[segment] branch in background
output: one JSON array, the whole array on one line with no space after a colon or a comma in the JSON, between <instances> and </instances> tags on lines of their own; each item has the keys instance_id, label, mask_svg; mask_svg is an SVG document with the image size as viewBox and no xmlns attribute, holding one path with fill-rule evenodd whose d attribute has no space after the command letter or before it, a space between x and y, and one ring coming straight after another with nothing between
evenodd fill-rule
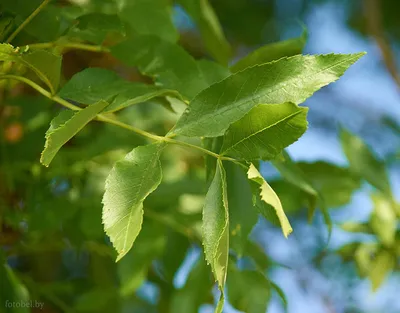
<instances>
[{"instance_id":1,"label":"branch in background","mask_svg":"<svg viewBox=\"0 0 400 313\"><path fill-rule=\"evenodd\" d=\"M364 7L365 15L369 32L377 43L381 51L383 59L388 70L390 74L400 89L400 76L397 71L396 62L395 58L390 46L389 42L384 34L384 30L382 26L381 1L379 0L365 0Z\"/></svg>"}]
</instances>

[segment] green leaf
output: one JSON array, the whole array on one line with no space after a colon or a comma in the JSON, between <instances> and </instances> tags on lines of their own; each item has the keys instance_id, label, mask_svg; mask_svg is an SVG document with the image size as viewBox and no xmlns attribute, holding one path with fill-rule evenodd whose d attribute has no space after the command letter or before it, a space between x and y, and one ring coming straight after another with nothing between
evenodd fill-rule
<instances>
[{"instance_id":1,"label":"green leaf","mask_svg":"<svg viewBox=\"0 0 400 313\"><path fill-rule=\"evenodd\" d=\"M67 35L67 37L80 39L91 42L97 44L102 44L108 35L113 35L120 34L121 36L125 34L125 30L124 26L122 22L117 15L113 15L101 13L90 13L78 17L75 22L75 26L70 29Z\"/></svg>"},{"instance_id":2,"label":"green leaf","mask_svg":"<svg viewBox=\"0 0 400 313\"><path fill-rule=\"evenodd\" d=\"M358 223L352 222L348 221L350 222L346 222L340 225L340 228L344 230L345 231L355 233L362 233L373 234L371 227L368 224L364 223Z\"/></svg>"},{"instance_id":3,"label":"green leaf","mask_svg":"<svg viewBox=\"0 0 400 313\"><path fill-rule=\"evenodd\" d=\"M207 86L209 86L222 80L226 78L231 74L229 70L225 67L217 63L204 59L202 59L196 62L202 75L207 84Z\"/></svg>"},{"instance_id":4,"label":"green leaf","mask_svg":"<svg viewBox=\"0 0 400 313\"><path fill-rule=\"evenodd\" d=\"M253 206L252 193L249 182L243 169L232 163L226 163L225 166L227 178L228 201L229 205L230 245L233 248L240 258L243 255L248 241L248 237L258 219L257 213Z\"/></svg>"},{"instance_id":5,"label":"green leaf","mask_svg":"<svg viewBox=\"0 0 400 313\"><path fill-rule=\"evenodd\" d=\"M279 220L284 236L287 238L292 231L293 230L287 218L283 209L279 198L274 191L270 186L264 179L255 166L251 163L247 173L248 178L259 185L260 191L261 200L270 205L274 208L277 216Z\"/></svg>"},{"instance_id":6,"label":"green leaf","mask_svg":"<svg viewBox=\"0 0 400 313\"><path fill-rule=\"evenodd\" d=\"M257 159L268 160L274 159L283 149L298 140L307 129L307 114L308 108L303 108L291 103L285 103L281 104L273 104L259 105L254 108L240 120L232 124L227 131L224 137L224 142L221 151L221 155L226 155L245 160L253 160Z\"/></svg>"},{"instance_id":7,"label":"green leaf","mask_svg":"<svg viewBox=\"0 0 400 313\"><path fill-rule=\"evenodd\" d=\"M301 53L306 43L307 39L307 32L308 31L304 30L301 36L296 38L291 38L291 39L274 43L268 44L257 49L247 55L241 59L231 67L232 74L250 67L280 59L280 58L293 56Z\"/></svg>"},{"instance_id":8,"label":"green leaf","mask_svg":"<svg viewBox=\"0 0 400 313\"><path fill-rule=\"evenodd\" d=\"M156 78L156 82L166 88L176 90L189 99L193 98L199 91L207 87L207 85L202 75L194 58L190 55L181 47L175 44L164 41L154 36L139 36L123 42L111 48L112 54L122 62L129 66L137 66L142 74Z\"/></svg>"},{"instance_id":9,"label":"green leaf","mask_svg":"<svg viewBox=\"0 0 400 313\"><path fill-rule=\"evenodd\" d=\"M347 158L350 164L350 169L355 173L366 180L366 181L379 190L389 196L391 196L390 182L389 181L386 168L384 163L376 158L364 142L358 137L345 130L341 130L341 135L342 147Z\"/></svg>"},{"instance_id":10,"label":"green leaf","mask_svg":"<svg viewBox=\"0 0 400 313\"><path fill-rule=\"evenodd\" d=\"M52 121L50 127L46 133L46 140L44 149L41 155L40 161L43 165L48 166L62 146L74 136L101 112L108 104L106 101L100 101L75 113L72 111L63 111L56 117Z\"/></svg>"},{"instance_id":11,"label":"green leaf","mask_svg":"<svg viewBox=\"0 0 400 313\"><path fill-rule=\"evenodd\" d=\"M243 117L254 107L260 104L271 104L289 102L297 104L301 103L322 87L337 80L349 66L359 59L364 53L356 54L335 54L311 56L296 56L249 68L241 72L234 74L202 91L196 96L178 121L171 134L183 135L193 137L197 136L212 137L223 135L230 125Z\"/></svg>"},{"instance_id":12,"label":"green leaf","mask_svg":"<svg viewBox=\"0 0 400 313\"><path fill-rule=\"evenodd\" d=\"M397 220L396 214L393 203L385 196L380 194L372 194L371 197L374 204L374 209L371 215L370 220L370 226L373 231L381 241L383 245L390 247L394 245L398 221Z\"/></svg>"},{"instance_id":13,"label":"green leaf","mask_svg":"<svg viewBox=\"0 0 400 313\"><path fill-rule=\"evenodd\" d=\"M179 36L178 32L174 26L171 17L172 8L170 6L168 1L162 0L136 0L134 1L119 1L119 14L123 20L124 20L133 28L135 32L141 35L155 35L166 41L176 42Z\"/></svg>"},{"instance_id":14,"label":"green leaf","mask_svg":"<svg viewBox=\"0 0 400 313\"><path fill-rule=\"evenodd\" d=\"M222 137L206 138L202 138L202 146L206 149L215 153L219 154L220 151L222 146L223 141L223 137L221 136ZM206 176L206 181L209 182L215 175L215 171L217 162L216 158L207 154L204 156L205 160Z\"/></svg>"},{"instance_id":15,"label":"green leaf","mask_svg":"<svg viewBox=\"0 0 400 313\"><path fill-rule=\"evenodd\" d=\"M396 259L394 255L389 252L385 250L381 250L376 256L374 260L372 261L370 270L368 276L372 284L372 290L375 291L381 286L385 279L392 270L396 263Z\"/></svg>"},{"instance_id":16,"label":"green leaf","mask_svg":"<svg viewBox=\"0 0 400 313\"><path fill-rule=\"evenodd\" d=\"M131 248L141 229L143 218L143 202L147 196L157 188L161 181L162 175L159 157L163 144L151 144L153 145L140 146L132 150L123 160L116 162L106 181L106 186L103 201L103 222L105 230L118 254L117 261L121 259Z\"/></svg>"},{"instance_id":17,"label":"green leaf","mask_svg":"<svg viewBox=\"0 0 400 313\"><path fill-rule=\"evenodd\" d=\"M0 42L4 42L11 33L15 26L14 18L10 16L5 16L1 15L0 18Z\"/></svg>"},{"instance_id":18,"label":"green leaf","mask_svg":"<svg viewBox=\"0 0 400 313\"><path fill-rule=\"evenodd\" d=\"M26 52L28 53L21 52L19 48L14 49L12 45L6 44L0 44L0 61L10 61L18 63L23 65L27 67L33 71L50 89L51 93L55 93L58 87L60 79L61 69L62 57L54 54L45 50L36 50L32 52Z\"/></svg>"},{"instance_id":19,"label":"green leaf","mask_svg":"<svg viewBox=\"0 0 400 313\"><path fill-rule=\"evenodd\" d=\"M1 264L0 269L1 284L0 293L0 302L3 309L4 306L6 313L27 313L31 310L27 307L16 306L16 303L27 303L29 300L29 295L28 291L25 286L21 283L15 274L10 267L6 264ZM7 306L11 304L11 307Z\"/></svg>"},{"instance_id":20,"label":"green leaf","mask_svg":"<svg viewBox=\"0 0 400 313\"><path fill-rule=\"evenodd\" d=\"M213 9L208 0L180 0L178 1L189 14L197 24L202 36L206 48L213 57L220 63L224 65L227 65L232 53L229 43L223 34L223 30Z\"/></svg>"},{"instance_id":21,"label":"green leaf","mask_svg":"<svg viewBox=\"0 0 400 313\"><path fill-rule=\"evenodd\" d=\"M225 285L228 262L229 244L229 218L227 192L226 179L226 174L221 161L218 160L215 176L206 195L203 213L203 223L202 227L203 233L203 242L205 255L207 262L211 265L212 271L217 282L221 293L221 297L216 312L222 311L224 286Z\"/></svg>"},{"instance_id":22,"label":"green leaf","mask_svg":"<svg viewBox=\"0 0 400 313\"><path fill-rule=\"evenodd\" d=\"M236 269L229 271L227 284L229 301L237 310L248 313L265 313L271 296L271 287L269 282L261 272L246 270L240 271Z\"/></svg>"},{"instance_id":23,"label":"green leaf","mask_svg":"<svg viewBox=\"0 0 400 313\"><path fill-rule=\"evenodd\" d=\"M126 81L119 76L115 72L100 68L87 68L73 76L64 86L59 93L60 97L81 103L90 104L103 100L109 100L112 102L103 112L115 112L132 105L144 102L157 97L169 96L179 98L181 97L177 91L165 89L156 86Z\"/></svg>"},{"instance_id":24,"label":"green leaf","mask_svg":"<svg viewBox=\"0 0 400 313\"><path fill-rule=\"evenodd\" d=\"M350 202L353 192L361 187L360 179L347 168L340 167L323 161L319 161L314 163L297 163L298 167L302 170L305 175L322 197L325 205L329 208L332 208L342 206Z\"/></svg>"}]
</instances>

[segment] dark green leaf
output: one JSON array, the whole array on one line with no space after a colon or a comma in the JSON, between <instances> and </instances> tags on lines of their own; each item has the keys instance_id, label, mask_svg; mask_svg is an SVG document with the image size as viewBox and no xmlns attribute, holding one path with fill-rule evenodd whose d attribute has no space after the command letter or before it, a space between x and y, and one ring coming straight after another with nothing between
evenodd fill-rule
<instances>
[{"instance_id":1,"label":"dark green leaf","mask_svg":"<svg viewBox=\"0 0 400 313\"><path fill-rule=\"evenodd\" d=\"M280 58L293 56L301 53L306 43L307 39L307 31L304 31L302 35L299 37L266 45L259 48L250 53L246 56L241 59L230 68L233 73L244 70L246 68L280 59Z\"/></svg>"},{"instance_id":2,"label":"dark green leaf","mask_svg":"<svg viewBox=\"0 0 400 313\"><path fill-rule=\"evenodd\" d=\"M213 9L208 0L180 0L178 1L195 21L200 31L206 48L213 57L219 62L224 65L227 65L232 53L231 48L223 33L223 30Z\"/></svg>"},{"instance_id":3,"label":"dark green leaf","mask_svg":"<svg viewBox=\"0 0 400 313\"><path fill-rule=\"evenodd\" d=\"M71 111L62 111L57 117L52 120L50 127L46 133L46 141L44 149L41 155L40 161L43 165L48 166L57 153L66 142L67 142L74 136L101 112L108 104L106 101L101 101L86 107L86 108L75 113Z\"/></svg>"},{"instance_id":4,"label":"dark green leaf","mask_svg":"<svg viewBox=\"0 0 400 313\"><path fill-rule=\"evenodd\" d=\"M112 54L125 64L131 66L137 66L142 73L155 78L163 87L176 90L189 99L193 98L199 91L207 87L207 85L202 75L194 58L187 53L183 48L175 44L161 40L154 36L139 36L119 44L111 48Z\"/></svg>"},{"instance_id":5,"label":"dark green leaf","mask_svg":"<svg viewBox=\"0 0 400 313\"><path fill-rule=\"evenodd\" d=\"M224 141L221 151L222 155L226 155L245 160L252 160L257 159L270 160L275 158L286 147L298 140L307 128L307 114L308 108L303 108L291 103L285 103L281 104L273 104L259 105L255 107L246 115L241 119L230 126L225 134Z\"/></svg>"},{"instance_id":6,"label":"dark green leaf","mask_svg":"<svg viewBox=\"0 0 400 313\"><path fill-rule=\"evenodd\" d=\"M391 196L390 184L385 166L385 164L376 158L368 147L361 139L345 130L342 130L341 134L342 146L350 165L350 169L355 173L364 179L373 186L387 195Z\"/></svg>"},{"instance_id":7,"label":"dark green leaf","mask_svg":"<svg viewBox=\"0 0 400 313\"><path fill-rule=\"evenodd\" d=\"M140 146L132 150L123 160L116 162L107 179L103 201L103 222L105 230L118 254L117 261L121 259L131 248L142 227L143 215L143 202L148 195L156 189L161 182L162 174L159 157L163 144L153 144L152 145Z\"/></svg>"},{"instance_id":8,"label":"dark green leaf","mask_svg":"<svg viewBox=\"0 0 400 313\"><path fill-rule=\"evenodd\" d=\"M345 71L351 65L361 57L364 53L347 55L337 54L310 56L296 56L288 58L284 58L274 62L250 68L232 75L224 80L213 85L199 93L194 99L178 121L176 126L170 133L188 136L196 136L213 137L223 135L230 125L243 117L254 107L260 104L271 104L289 102L297 104L301 103L322 87L338 79Z\"/></svg>"}]
</instances>

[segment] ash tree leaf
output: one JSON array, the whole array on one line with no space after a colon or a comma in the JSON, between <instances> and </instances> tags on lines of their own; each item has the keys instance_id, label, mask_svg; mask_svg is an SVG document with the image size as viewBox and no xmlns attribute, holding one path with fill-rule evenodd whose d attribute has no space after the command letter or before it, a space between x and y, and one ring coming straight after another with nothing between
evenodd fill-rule
<instances>
[{"instance_id":1,"label":"ash tree leaf","mask_svg":"<svg viewBox=\"0 0 400 313\"><path fill-rule=\"evenodd\" d=\"M308 108L300 107L292 103L284 103L280 104L263 104L255 107L241 119L230 126L227 131L224 137L224 142L221 150L221 154L230 156L246 160L253 160L257 159L268 160L274 159L283 149L296 141L303 135L307 128L307 114Z\"/></svg>"},{"instance_id":2,"label":"ash tree leaf","mask_svg":"<svg viewBox=\"0 0 400 313\"><path fill-rule=\"evenodd\" d=\"M222 27L219 22L218 18L208 0L179 0L178 3L182 5L186 12L191 16L198 26L199 29L206 48L212 56L220 63L224 65L227 65L232 53L229 43L224 35Z\"/></svg>"},{"instance_id":3,"label":"ash tree leaf","mask_svg":"<svg viewBox=\"0 0 400 313\"><path fill-rule=\"evenodd\" d=\"M62 146L67 142L100 113L108 104L106 101L100 101L74 113L71 111L62 111L57 117L52 120L50 127L46 133L46 140L44 149L41 155L40 161L43 165L48 166Z\"/></svg>"},{"instance_id":4,"label":"ash tree leaf","mask_svg":"<svg viewBox=\"0 0 400 313\"><path fill-rule=\"evenodd\" d=\"M126 81L116 73L112 71L100 68L87 68L73 76L63 87L59 92L59 96L70 100L85 104L91 104L103 100L110 100L110 104L103 112L116 112L129 106L147 101L154 98L167 96L181 98L180 94L174 90L164 89L157 86L140 83Z\"/></svg>"},{"instance_id":5,"label":"ash tree leaf","mask_svg":"<svg viewBox=\"0 0 400 313\"><path fill-rule=\"evenodd\" d=\"M227 286L229 300L233 307L240 311L248 313L264 313L267 311L267 307L271 297L271 287L269 282L263 274L257 271L245 270L241 271L237 269L229 271Z\"/></svg>"},{"instance_id":6,"label":"ash tree leaf","mask_svg":"<svg viewBox=\"0 0 400 313\"><path fill-rule=\"evenodd\" d=\"M230 125L243 117L254 107L260 104L272 104L290 102L298 104L304 101L316 91L332 82L336 81L346 70L365 53L355 54L334 54L310 56L296 56L249 68L234 74L202 91L193 99L190 105L181 116L171 134L193 137L199 136L214 137L223 135Z\"/></svg>"},{"instance_id":7,"label":"ash tree leaf","mask_svg":"<svg viewBox=\"0 0 400 313\"><path fill-rule=\"evenodd\" d=\"M307 32L308 31L304 30L301 36L296 38L292 38L284 41L280 41L275 43L268 44L257 49L247 55L238 61L230 68L232 73L244 70L246 68L280 59L280 58L293 56L301 53L306 43L307 39Z\"/></svg>"},{"instance_id":8,"label":"ash tree leaf","mask_svg":"<svg viewBox=\"0 0 400 313\"><path fill-rule=\"evenodd\" d=\"M123 160L116 162L106 181L105 192L103 198L103 220L104 228L118 254L117 261L124 257L132 247L135 240L141 230L143 218L143 202L147 196L155 190L161 182L162 174L159 156L163 147L163 144L152 144L150 145L137 147L127 154Z\"/></svg>"},{"instance_id":9,"label":"ash tree leaf","mask_svg":"<svg viewBox=\"0 0 400 313\"><path fill-rule=\"evenodd\" d=\"M229 217L226 178L226 173L221 161L219 160L217 164L217 167L214 178L206 195L203 213L203 221L202 225L203 241L205 256L208 264L210 264L216 281L221 292L221 296L215 312L222 312L224 300L224 289L226 278L228 262L229 244Z\"/></svg>"},{"instance_id":10,"label":"ash tree leaf","mask_svg":"<svg viewBox=\"0 0 400 313\"><path fill-rule=\"evenodd\" d=\"M52 94L55 94L59 84L61 72L62 57L45 50L37 50L30 52L23 52L18 48L14 49L12 45L6 44L0 44L0 61L10 61L15 62L21 64L25 66L34 72L38 77L41 80L48 86Z\"/></svg>"},{"instance_id":11,"label":"ash tree leaf","mask_svg":"<svg viewBox=\"0 0 400 313\"><path fill-rule=\"evenodd\" d=\"M232 163L227 163L225 166L227 178L227 185L229 209L230 241L230 246L238 255L239 258L244 254L248 241L248 237L251 231L258 220L258 216L253 204L252 193L249 182L246 176L246 172L240 167Z\"/></svg>"},{"instance_id":12,"label":"ash tree leaf","mask_svg":"<svg viewBox=\"0 0 400 313\"><path fill-rule=\"evenodd\" d=\"M194 58L190 55L180 46L160 39L155 36L137 36L137 37L127 40L111 48L111 53L125 65L138 67L141 73L154 78L157 84L161 85L165 88L176 90L188 99L192 99L198 92L207 87L207 83L203 77Z\"/></svg>"},{"instance_id":13,"label":"ash tree leaf","mask_svg":"<svg viewBox=\"0 0 400 313\"><path fill-rule=\"evenodd\" d=\"M375 156L365 143L358 137L343 129L340 134L343 150L350 164L350 169L356 174L363 178L369 183L380 191L391 197L391 191L390 184L386 168L384 163L376 158Z\"/></svg>"},{"instance_id":14,"label":"ash tree leaf","mask_svg":"<svg viewBox=\"0 0 400 313\"><path fill-rule=\"evenodd\" d=\"M133 1L119 1L118 9L120 17L130 25L137 34L142 35L154 35L164 40L171 42L176 42L179 36L179 34L172 21L171 14L172 9L168 1L162 0L137 0Z\"/></svg>"},{"instance_id":15,"label":"ash tree leaf","mask_svg":"<svg viewBox=\"0 0 400 313\"><path fill-rule=\"evenodd\" d=\"M282 229L283 234L287 238L290 233L292 232L292 228L290 224L282 207L281 201L274 191L270 186L265 180L255 166L251 162L247 173L248 179L259 185L261 200L274 208Z\"/></svg>"},{"instance_id":16,"label":"ash tree leaf","mask_svg":"<svg viewBox=\"0 0 400 313\"><path fill-rule=\"evenodd\" d=\"M31 310L27 307L15 306L16 303L27 303L29 300L29 293L25 286L23 285L10 267L2 262L0 266L1 287L0 290L0 301L1 305L5 307L5 312L10 313L27 313ZM11 307L7 306L8 302L11 304L15 304Z\"/></svg>"}]
</instances>

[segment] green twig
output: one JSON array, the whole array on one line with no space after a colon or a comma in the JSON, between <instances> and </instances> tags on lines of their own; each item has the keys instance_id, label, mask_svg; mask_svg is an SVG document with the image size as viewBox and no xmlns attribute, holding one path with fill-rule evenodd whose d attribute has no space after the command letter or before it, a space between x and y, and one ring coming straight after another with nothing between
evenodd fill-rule
<instances>
[{"instance_id":1,"label":"green twig","mask_svg":"<svg viewBox=\"0 0 400 313\"><path fill-rule=\"evenodd\" d=\"M98 45L92 45L80 43L69 42L63 43L59 41L54 41L56 42L41 43L31 44L24 47L22 47L22 49L26 48L33 49L46 49L55 47L59 47L72 49L89 51L94 52L103 52L107 53L110 52L110 49L106 47Z\"/></svg>"},{"instance_id":2,"label":"green twig","mask_svg":"<svg viewBox=\"0 0 400 313\"><path fill-rule=\"evenodd\" d=\"M22 29L39 13L50 1L51 0L44 0L36 9L36 10L31 13L24 21L8 38L6 42L9 43L13 40Z\"/></svg>"}]
</instances>

